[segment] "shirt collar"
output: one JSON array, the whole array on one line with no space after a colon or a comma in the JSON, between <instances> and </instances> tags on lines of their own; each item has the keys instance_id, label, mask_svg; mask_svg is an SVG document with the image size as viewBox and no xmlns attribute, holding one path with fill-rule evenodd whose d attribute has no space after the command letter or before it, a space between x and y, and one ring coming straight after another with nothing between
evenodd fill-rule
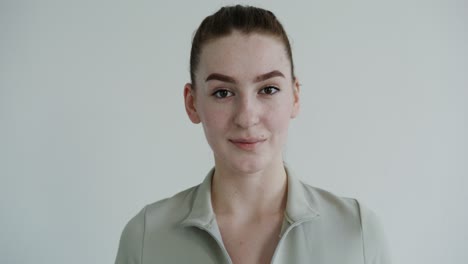
<instances>
[{"instance_id":1,"label":"shirt collar","mask_svg":"<svg viewBox=\"0 0 468 264\"><path fill-rule=\"evenodd\" d=\"M215 219L215 215L212 207L211 198L211 186L212 178L214 174L215 168L212 168L209 172L202 183L198 187L193 199L191 210L188 216L183 220L181 224L185 226L193 225L198 226L210 227Z\"/></svg>"},{"instance_id":2,"label":"shirt collar","mask_svg":"<svg viewBox=\"0 0 468 264\"><path fill-rule=\"evenodd\" d=\"M306 186L297 178L295 176L292 170L284 163L284 167L287 174L288 180L288 190L286 208L285 216L287 221L291 224L297 222L301 222L305 221L310 220L315 217L320 215L318 210L318 206L314 204L312 199L307 197L305 190Z\"/></svg>"},{"instance_id":3,"label":"shirt collar","mask_svg":"<svg viewBox=\"0 0 468 264\"><path fill-rule=\"evenodd\" d=\"M305 187L303 183L295 177L293 173L285 163L284 166L288 179L288 190L285 217L289 224L293 224L297 222L301 222L309 220L319 215L317 206L308 200L305 193ZM180 223L185 226L201 226L209 229L215 221L215 215L212 207L211 198L211 186L212 178L215 170L213 167L207 175L202 183L198 187L193 199L193 203L189 215Z\"/></svg>"}]
</instances>

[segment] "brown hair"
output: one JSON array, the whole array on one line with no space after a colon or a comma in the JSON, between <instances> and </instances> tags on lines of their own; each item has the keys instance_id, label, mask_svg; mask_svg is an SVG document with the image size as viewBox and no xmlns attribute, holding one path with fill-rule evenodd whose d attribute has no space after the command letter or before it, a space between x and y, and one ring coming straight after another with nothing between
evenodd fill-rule
<instances>
[{"instance_id":1,"label":"brown hair","mask_svg":"<svg viewBox=\"0 0 468 264\"><path fill-rule=\"evenodd\" d=\"M260 8L249 6L236 5L223 7L213 14L204 19L198 28L193 38L190 59L190 75L193 86L195 86L195 72L199 63L200 59L201 50L204 44L211 40L230 35L234 29L246 34L254 33L260 33L274 36L279 38L284 45L291 64L291 76L293 80L295 78L291 46L287 35L282 25L271 11Z\"/></svg>"}]
</instances>

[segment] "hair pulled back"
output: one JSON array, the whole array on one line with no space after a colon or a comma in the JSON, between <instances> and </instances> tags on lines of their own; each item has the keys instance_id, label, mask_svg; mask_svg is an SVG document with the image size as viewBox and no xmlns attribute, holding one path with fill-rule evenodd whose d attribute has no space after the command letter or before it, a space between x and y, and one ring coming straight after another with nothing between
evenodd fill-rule
<instances>
[{"instance_id":1,"label":"hair pulled back","mask_svg":"<svg viewBox=\"0 0 468 264\"><path fill-rule=\"evenodd\" d=\"M294 70L291 46L287 35L282 25L272 12L261 8L249 6L236 5L223 7L213 14L205 18L198 28L193 38L190 59L190 75L193 86L195 86L195 72L200 61L200 55L204 44L211 40L230 35L234 29L246 34L259 33L269 35L276 37L283 43L291 65L291 75L294 80Z\"/></svg>"}]
</instances>

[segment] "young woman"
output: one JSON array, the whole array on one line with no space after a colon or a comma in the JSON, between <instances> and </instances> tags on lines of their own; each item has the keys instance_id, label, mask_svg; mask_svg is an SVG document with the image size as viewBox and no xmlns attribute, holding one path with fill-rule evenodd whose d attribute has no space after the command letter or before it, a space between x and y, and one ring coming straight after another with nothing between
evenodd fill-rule
<instances>
[{"instance_id":1,"label":"young woman","mask_svg":"<svg viewBox=\"0 0 468 264\"><path fill-rule=\"evenodd\" d=\"M380 227L374 215L353 199L340 198L328 192L309 186L296 179L289 168L283 163L282 150L285 144L290 120L299 113L299 82L294 73L292 54L288 38L281 24L271 12L256 7L234 6L223 8L203 21L194 36L190 58L191 80L184 88L185 107L191 122L202 124L207 140L214 153L215 165L201 184L166 199L147 206L129 222L123 231L116 260L117 264L170 263L304 263L339 264L390 263Z\"/></svg>"}]
</instances>

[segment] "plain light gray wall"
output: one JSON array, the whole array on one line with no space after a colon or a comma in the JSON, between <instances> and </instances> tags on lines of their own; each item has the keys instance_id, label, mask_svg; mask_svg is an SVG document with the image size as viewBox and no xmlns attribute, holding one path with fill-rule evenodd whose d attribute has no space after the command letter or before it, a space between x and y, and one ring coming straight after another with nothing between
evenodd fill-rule
<instances>
[{"instance_id":1,"label":"plain light gray wall","mask_svg":"<svg viewBox=\"0 0 468 264\"><path fill-rule=\"evenodd\" d=\"M146 204L166 197L200 182L214 163L200 127L190 123L183 108L182 87L189 80L188 61L192 33L204 17L229 1L9 1L1 0L0 8L0 263L113 263L120 234L126 222ZM311 184L345 196L357 197L377 212L385 226L395 263L462 263L468 259L467 223L468 129L468 8L466 1L431 1L318 0L314 1L247 1L272 10L282 21L292 40L297 72L303 85L301 114L292 124L285 158L299 177Z\"/></svg>"}]
</instances>

